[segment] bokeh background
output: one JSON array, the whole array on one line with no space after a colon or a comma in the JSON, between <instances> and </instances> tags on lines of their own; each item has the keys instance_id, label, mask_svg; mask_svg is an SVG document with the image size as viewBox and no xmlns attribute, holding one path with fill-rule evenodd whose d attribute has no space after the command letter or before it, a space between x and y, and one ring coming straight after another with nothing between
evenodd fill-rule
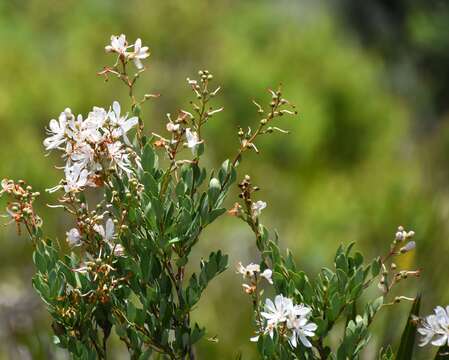
<instances>
[{"instance_id":1,"label":"bokeh background","mask_svg":"<svg viewBox=\"0 0 449 360\"><path fill-rule=\"evenodd\" d=\"M293 132L289 135L268 137L261 145L262 153L249 155L241 165L241 175L248 172L262 189L259 196L269 203L263 215L264 224L280 232L282 244L293 251L299 264L313 277L322 265L330 266L337 245L356 241L356 247L369 258L385 253L399 223L416 231L417 251L403 260L402 267L423 269L422 279L410 281L399 292L411 296L422 291L424 312L429 312L437 304L448 304L449 246L449 164L449 4L445 1L412 2L407 0L362 2L355 0L315 1L153 0L2 0L0 10L0 176L27 180L43 193L39 207L48 234L62 239L69 223L58 211L44 206L56 199L44 193L44 189L56 184L61 174L54 167L56 157L45 157L42 143L45 125L68 105L75 113L87 113L93 105L108 107L115 99L126 101L126 89L117 81L104 82L95 73L113 60L102 51L111 34L125 33L131 41L140 36L152 51L148 71L140 85L141 92L159 92L163 96L143 107L147 132L163 129L166 113L187 107L190 94L184 80L204 67L212 72L224 91L215 103L225 107L225 112L213 119L208 130L209 162L214 165L233 154L237 145L236 125L246 126L258 120L251 98L267 102L266 88L282 83L286 97L299 106L300 117L280 124ZM235 219L226 218L214 224L203 237L195 258L207 255L210 250L221 248L230 255L231 268L209 287L194 317L207 327L209 338L218 337L218 341L202 341L197 348L199 359L232 359L241 350L244 359L256 359L254 349L247 339L252 335L250 305L241 288L241 280L232 269L238 261L257 261L253 240L247 228ZM66 359L66 354L52 345L48 315L31 287L31 247L25 237L19 238L12 227L3 227L0 238L0 359ZM381 315L364 358L373 359L379 346L396 345L410 305L398 304ZM114 359L126 359L125 350L112 344ZM419 349L416 359L429 359L429 352Z\"/></svg>"}]
</instances>

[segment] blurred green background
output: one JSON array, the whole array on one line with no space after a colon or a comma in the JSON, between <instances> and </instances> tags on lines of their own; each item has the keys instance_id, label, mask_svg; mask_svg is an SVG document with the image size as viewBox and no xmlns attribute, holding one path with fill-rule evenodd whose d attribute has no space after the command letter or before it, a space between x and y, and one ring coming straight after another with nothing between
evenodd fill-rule
<instances>
[{"instance_id":1,"label":"blurred green background","mask_svg":"<svg viewBox=\"0 0 449 360\"><path fill-rule=\"evenodd\" d=\"M399 223L416 231L417 251L403 261L404 268L423 268L422 279L410 281L398 291L407 296L422 291L424 312L430 312L435 305L449 303L448 277L449 225L448 159L449 143L449 7L446 1L408 2L340 0L332 1L236 1L52 0L0 0L0 177L29 180L39 192L57 183L61 173L53 168L57 157L45 157L42 142L47 122L67 106L77 113L87 113L93 105L108 107L116 99L127 103L126 89L114 79L105 84L95 73L113 60L102 51L111 34L126 33L130 42L140 36L153 53L139 91L163 94L143 108L147 132L163 129L166 113L187 107L190 94L184 80L206 67L224 89L216 104L225 107L225 112L214 118L207 133L211 166L232 155L237 147L236 126L253 124L258 120L251 99L267 102L266 88L282 83L285 96L298 106L300 117L280 124L293 132L287 136L273 136L261 141L262 154L251 154L242 163L240 175L248 172L262 189L259 196L269 203L263 217L265 225L280 232L282 244L292 249L300 266L313 275L324 265L330 266L338 244L353 242L369 258L385 253ZM250 305L241 288L241 280L233 268L238 261L258 261L253 240L245 225L229 217L212 225L202 240L195 257L206 256L211 249L221 248L230 255L231 268L209 287L194 317L208 328L208 337L218 336L218 342L203 340L197 348L199 359L232 359L241 350L245 359L255 359L254 347L247 339L252 335ZM0 239L0 359L65 359L66 354L52 345L48 315L31 287L32 265L30 244L11 227L2 228ZM374 359L375 350L388 343L396 345L409 305L400 304L382 313L364 358ZM63 239L69 222L57 211L44 206L56 197L43 194L39 206L48 234ZM117 346L113 353L115 359L127 359L123 348ZM430 353L419 349L416 359L428 359Z\"/></svg>"}]
</instances>

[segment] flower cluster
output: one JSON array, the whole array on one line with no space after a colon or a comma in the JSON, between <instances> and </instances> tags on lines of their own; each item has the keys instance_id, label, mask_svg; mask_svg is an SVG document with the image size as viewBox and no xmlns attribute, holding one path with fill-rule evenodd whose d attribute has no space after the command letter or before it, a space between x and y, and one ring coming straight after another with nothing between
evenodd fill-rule
<instances>
[{"instance_id":1,"label":"flower cluster","mask_svg":"<svg viewBox=\"0 0 449 360\"><path fill-rule=\"evenodd\" d=\"M131 164L132 158L139 165L139 159L131 148L127 133L138 124L138 117L128 118L128 114L121 114L121 106L116 100L108 111L100 107L94 107L85 120L81 115L75 116L69 108L65 109L60 115L58 120L52 119L47 130L49 136L44 141L45 150L59 149L63 151L63 158L67 161L64 168L65 178L58 186L48 190L53 192L61 188L67 193L79 191L86 187L96 187L102 184L105 173L112 170L120 173L124 172L128 174L132 173Z\"/></svg>"},{"instance_id":2,"label":"flower cluster","mask_svg":"<svg viewBox=\"0 0 449 360\"><path fill-rule=\"evenodd\" d=\"M296 349L299 340L305 347L311 348L312 344L308 338L315 336L317 325L309 320L312 309L302 304L294 304L292 300L280 294L275 297L274 302L270 299L266 299L264 310L260 313L264 320L263 329L262 327L260 334L268 334L272 339L275 331L281 336L287 337L291 346ZM250 339L253 341L258 341L259 335Z\"/></svg>"},{"instance_id":3,"label":"flower cluster","mask_svg":"<svg viewBox=\"0 0 449 360\"><path fill-rule=\"evenodd\" d=\"M416 247L416 243L413 241L409 241L414 237L415 233L414 231L405 231L404 227L403 226L399 226L397 231L395 235L395 243L404 243L406 244L399 249L400 253L405 253L410 251L412 250Z\"/></svg>"},{"instance_id":4,"label":"flower cluster","mask_svg":"<svg viewBox=\"0 0 449 360\"><path fill-rule=\"evenodd\" d=\"M111 36L111 41L109 45L105 46L105 51L109 53L116 53L122 61L132 60L138 69L143 69L143 65L141 60L145 59L150 56L148 46L143 46L140 38L137 39L133 45L129 45L124 34L118 36L114 35ZM132 49L132 51L128 50Z\"/></svg>"},{"instance_id":5,"label":"flower cluster","mask_svg":"<svg viewBox=\"0 0 449 360\"><path fill-rule=\"evenodd\" d=\"M433 345L439 347L445 345L449 345L449 305L445 308L438 306L434 310L434 314L429 315L420 322L420 326L417 330L422 336L420 346L426 346L429 342Z\"/></svg>"}]
</instances>

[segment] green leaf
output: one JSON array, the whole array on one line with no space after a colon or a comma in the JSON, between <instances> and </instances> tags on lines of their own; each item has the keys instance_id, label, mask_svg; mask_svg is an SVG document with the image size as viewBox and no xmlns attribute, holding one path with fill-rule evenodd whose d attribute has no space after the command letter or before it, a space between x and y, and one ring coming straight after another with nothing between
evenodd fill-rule
<instances>
[{"instance_id":1,"label":"green leaf","mask_svg":"<svg viewBox=\"0 0 449 360\"><path fill-rule=\"evenodd\" d=\"M141 162L142 166L143 169L148 172L153 172L155 165L156 161L156 157L150 142L148 142L145 146L143 150Z\"/></svg>"},{"instance_id":2,"label":"green leaf","mask_svg":"<svg viewBox=\"0 0 449 360\"><path fill-rule=\"evenodd\" d=\"M377 259L374 259L371 265L371 272L373 277L375 277L379 275L381 268L381 263L380 258L375 258Z\"/></svg>"},{"instance_id":3,"label":"green leaf","mask_svg":"<svg viewBox=\"0 0 449 360\"><path fill-rule=\"evenodd\" d=\"M209 224L216 220L216 219L222 215L226 212L226 209L224 208L218 208L220 209L215 209L213 210L209 213L207 221Z\"/></svg>"},{"instance_id":4,"label":"green leaf","mask_svg":"<svg viewBox=\"0 0 449 360\"><path fill-rule=\"evenodd\" d=\"M209 185L208 196L210 206L213 206L215 203L221 190L221 186L220 181L216 178L212 178L210 181Z\"/></svg>"},{"instance_id":5,"label":"green leaf","mask_svg":"<svg viewBox=\"0 0 449 360\"><path fill-rule=\"evenodd\" d=\"M151 173L147 172L145 172L142 178L142 181L145 188L146 192L153 195L157 195L159 190L158 187L158 185Z\"/></svg>"},{"instance_id":6,"label":"green leaf","mask_svg":"<svg viewBox=\"0 0 449 360\"><path fill-rule=\"evenodd\" d=\"M341 269L343 272L348 273L348 265L346 256L344 254L340 254L336 256L335 261L335 265L337 269Z\"/></svg>"},{"instance_id":7,"label":"green leaf","mask_svg":"<svg viewBox=\"0 0 449 360\"><path fill-rule=\"evenodd\" d=\"M139 117L141 113L141 106L139 104L135 104L135 106L134 104L132 108L133 114L133 115Z\"/></svg>"},{"instance_id":8,"label":"green leaf","mask_svg":"<svg viewBox=\"0 0 449 360\"><path fill-rule=\"evenodd\" d=\"M420 303L421 299L421 295L419 293L412 305L407 321L405 328L402 335L400 345L397 353L396 360L410 360L412 359L414 343L415 341L417 327L417 323L413 319L414 316L419 316Z\"/></svg>"},{"instance_id":9,"label":"green leaf","mask_svg":"<svg viewBox=\"0 0 449 360\"><path fill-rule=\"evenodd\" d=\"M33 254L33 260L35 264L38 271L42 273L45 273L47 270L47 265L46 261L44 257L39 251L37 248L36 250Z\"/></svg>"},{"instance_id":10,"label":"green leaf","mask_svg":"<svg viewBox=\"0 0 449 360\"><path fill-rule=\"evenodd\" d=\"M127 310L127 318L130 322L134 322L136 317L136 309L133 303L129 301L128 303Z\"/></svg>"}]
</instances>

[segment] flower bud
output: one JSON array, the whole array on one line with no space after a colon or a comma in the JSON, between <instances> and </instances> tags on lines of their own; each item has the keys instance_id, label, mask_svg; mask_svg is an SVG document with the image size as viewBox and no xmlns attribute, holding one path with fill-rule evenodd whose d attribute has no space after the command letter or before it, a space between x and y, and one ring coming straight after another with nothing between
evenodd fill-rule
<instances>
[{"instance_id":1,"label":"flower bud","mask_svg":"<svg viewBox=\"0 0 449 360\"><path fill-rule=\"evenodd\" d=\"M416 245L415 241L410 241L404 246L400 249L400 251L402 254L406 253L415 249Z\"/></svg>"}]
</instances>

